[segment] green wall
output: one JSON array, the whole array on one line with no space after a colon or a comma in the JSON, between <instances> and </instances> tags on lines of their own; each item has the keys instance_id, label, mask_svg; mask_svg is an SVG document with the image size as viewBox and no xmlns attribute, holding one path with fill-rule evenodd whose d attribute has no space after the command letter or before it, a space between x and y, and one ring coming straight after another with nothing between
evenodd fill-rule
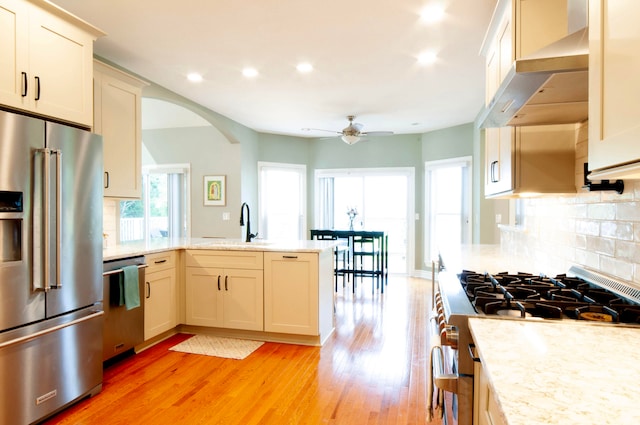
<instances>
[{"instance_id":1,"label":"green wall","mask_svg":"<svg viewBox=\"0 0 640 425\"><path fill-rule=\"evenodd\" d=\"M182 164L189 163L191 167L191 198L190 202L191 222L191 235L195 237L210 236L240 238L241 231L238 221L241 202L241 169L242 171L241 144L230 144L225 136L213 126L203 127L176 128L144 130L142 138L145 151L142 165L161 164ZM226 206L203 206L204 175L225 175L227 193ZM231 220L223 220L222 212L231 212Z\"/></svg>"}]
</instances>

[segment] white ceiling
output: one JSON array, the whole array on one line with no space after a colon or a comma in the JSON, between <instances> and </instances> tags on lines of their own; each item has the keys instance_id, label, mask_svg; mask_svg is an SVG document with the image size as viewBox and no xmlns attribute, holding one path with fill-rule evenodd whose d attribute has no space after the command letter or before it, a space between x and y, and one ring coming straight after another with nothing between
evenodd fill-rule
<instances>
[{"instance_id":1,"label":"white ceiling","mask_svg":"<svg viewBox=\"0 0 640 425\"><path fill-rule=\"evenodd\" d=\"M301 136L323 136L327 133L303 131L305 127L339 131L347 125L346 115L355 115L366 131L393 131L397 133L419 133L473 121L484 100L484 61L479 52L496 0L120 0L52 0L57 4L106 32L95 44L96 54L256 131ZM445 6L443 21L430 25L420 19L421 9L437 3ZM431 66L418 65L417 56L431 50L438 56ZM315 69L309 74L299 74L295 65L302 61L310 62ZM258 77L248 80L241 72L247 65L258 69ZM185 78L189 72L200 72L205 80L192 84Z\"/></svg>"}]
</instances>

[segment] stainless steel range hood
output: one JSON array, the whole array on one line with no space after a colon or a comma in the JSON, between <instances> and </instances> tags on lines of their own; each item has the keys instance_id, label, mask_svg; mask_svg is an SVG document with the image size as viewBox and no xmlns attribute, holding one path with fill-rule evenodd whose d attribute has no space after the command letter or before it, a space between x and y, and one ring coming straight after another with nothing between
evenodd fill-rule
<instances>
[{"instance_id":1,"label":"stainless steel range hood","mask_svg":"<svg viewBox=\"0 0 640 425\"><path fill-rule=\"evenodd\" d=\"M480 114L479 121L481 128L577 123L588 119L588 28L583 28L575 32L527 57L515 61L490 103Z\"/></svg>"}]
</instances>

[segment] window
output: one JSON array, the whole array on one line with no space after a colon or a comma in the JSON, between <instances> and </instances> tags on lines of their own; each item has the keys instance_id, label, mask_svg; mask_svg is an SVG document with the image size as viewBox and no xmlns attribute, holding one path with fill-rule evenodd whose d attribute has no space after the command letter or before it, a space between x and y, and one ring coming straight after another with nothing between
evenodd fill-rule
<instances>
[{"instance_id":1,"label":"window","mask_svg":"<svg viewBox=\"0 0 640 425\"><path fill-rule=\"evenodd\" d=\"M425 197L427 220L425 227L425 239L424 262L429 268L432 261L444 250L458 246L462 243L470 243L471 239L471 157L464 157L446 160L427 162L425 166L426 190Z\"/></svg>"},{"instance_id":2,"label":"window","mask_svg":"<svg viewBox=\"0 0 640 425\"><path fill-rule=\"evenodd\" d=\"M295 240L307 239L306 234L306 165L258 162L259 186L259 237L266 239Z\"/></svg>"},{"instance_id":3,"label":"window","mask_svg":"<svg viewBox=\"0 0 640 425\"><path fill-rule=\"evenodd\" d=\"M119 228L120 242L136 241L172 237L186 237L189 233L189 198L190 190L189 183L190 165L167 165L143 167L142 196L140 200L129 200L120 202L120 213Z\"/></svg>"}]
</instances>

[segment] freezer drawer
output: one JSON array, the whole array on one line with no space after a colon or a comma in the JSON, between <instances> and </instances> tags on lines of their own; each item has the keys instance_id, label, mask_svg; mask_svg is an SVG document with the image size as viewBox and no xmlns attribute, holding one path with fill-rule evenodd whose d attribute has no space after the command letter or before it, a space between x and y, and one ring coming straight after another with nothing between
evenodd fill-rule
<instances>
[{"instance_id":1,"label":"freezer drawer","mask_svg":"<svg viewBox=\"0 0 640 425\"><path fill-rule=\"evenodd\" d=\"M75 401L86 396L97 394L102 389L102 341L103 311L95 307L87 309L0 335L0 374L7 385L0 386L0 425L19 424L30 424L46 417Z\"/></svg>"}]
</instances>

